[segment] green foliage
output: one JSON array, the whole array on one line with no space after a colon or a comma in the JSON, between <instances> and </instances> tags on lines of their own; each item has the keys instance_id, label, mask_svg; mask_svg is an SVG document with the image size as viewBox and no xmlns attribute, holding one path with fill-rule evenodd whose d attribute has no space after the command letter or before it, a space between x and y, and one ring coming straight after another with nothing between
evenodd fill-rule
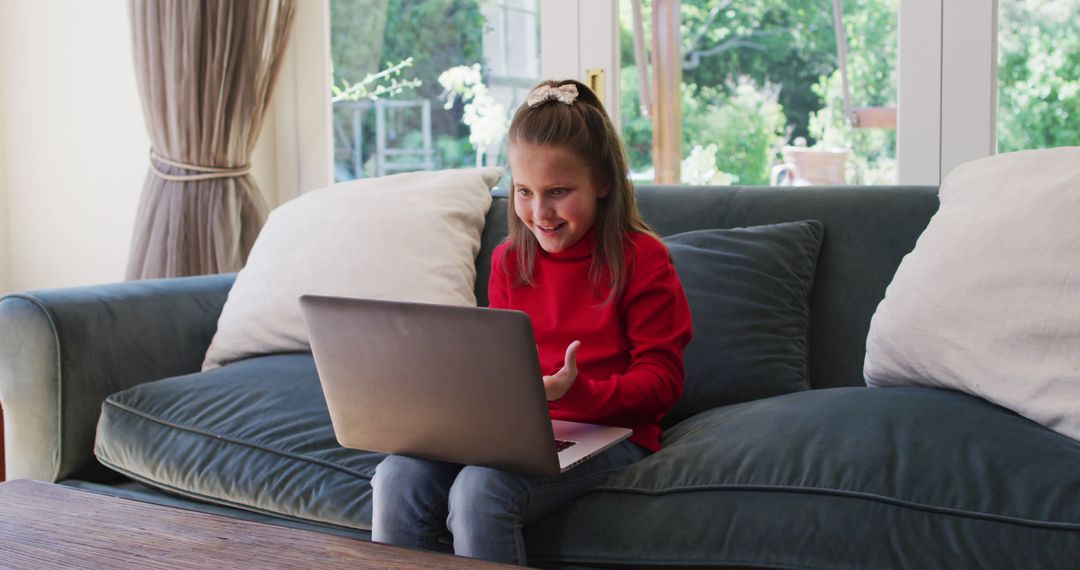
<instances>
[{"instance_id":1,"label":"green foliage","mask_svg":"<svg viewBox=\"0 0 1080 570\"><path fill-rule=\"evenodd\" d=\"M390 0L391 11L387 21L384 42L382 65L413 57L415 62L415 76L424 80L425 85L417 91L419 96L435 99L443 91L437 80L440 73L454 66L476 63L483 60L482 39L485 20L477 0Z\"/></svg>"},{"instance_id":2,"label":"green foliage","mask_svg":"<svg viewBox=\"0 0 1080 570\"><path fill-rule=\"evenodd\" d=\"M682 26L684 61L683 74L685 83L715 87L727 91L736 83L735 78L746 76L759 85L771 84L779 87L778 100L785 109L795 135L805 134L808 114L821 106L821 102L809 88L821 76L831 72L837 67L832 19L831 2L819 0L764 0L746 1L684 0L682 4Z\"/></svg>"},{"instance_id":3,"label":"green foliage","mask_svg":"<svg viewBox=\"0 0 1080 570\"><path fill-rule=\"evenodd\" d=\"M844 24L849 48L847 66L852 107L896 106L898 30L896 0L847 0L844 4ZM827 76L822 76L811 89L823 102L822 108L810 114L809 139L824 148L848 148L852 150L851 166L855 173L847 178L853 183L887 184L896 182L896 131L887 129L858 129L853 127L844 115L844 106L841 71L837 69Z\"/></svg>"},{"instance_id":4,"label":"green foliage","mask_svg":"<svg viewBox=\"0 0 1080 570\"><path fill-rule=\"evenodd\" d=\"M737 82L736 78L746 76L759 85L768 83L779 87L778 101L785 109L794 136L806 136L808 113L821 107L821 100L809 89L821 76L829 74L837 67L831 3L825 0L761 0L737 2L733 0L683 0L681 30L684 56L683 83L727 89ZM620 6L622 67L635 66L630 5L624 0ZM652 0L643 0L643 13L647 36Z\"/></svg>"},{"instance_id":5,"label":"green foliage","mask_svg":"<svg viewBox=\"0 0 1080 570\"><path fill-rule=\"evenodd\" d=\"M410 57L377 73L369 73L361 80L355 83L351 83L345 79L340 79L340 85L332 85L332 102L345 101L376 100L382 97L391 98L404 92L422 85L422 81L418 79L399 79L405 68L412 67L412 58Z\"/></svg>"},{"instance_id":6,"label":"green foliage","mask_svg":"<svg viewBox=\"0 0 1080 570\"><path fill-rule=\"evenodd\" d=\"M715 147L717 169L737 176L741 184L764 184L783 138L807 137L811 143L852 147L860 182L890 182L895 168L895 130L853 129L842 115L843 103L830 0L682 0L684 157L699 147L698 162ZM436 78L447 68L481 62L484 19L479 0L331 0L332 51L336 82L355 87L368 76L412 58L413 67L400 69L386 89L370 88L381 97L436 100L443 91ZM1011 0L1000 3L998 140L1001 151L1080 143L1080 0ZM897 83L897 0L844 0L844 24L849 46L848 67L852 106L895 106ZM641 114L637 73L633 57L630 5L622 0L622 131L634 172L651 171L652 122ZM473 158L461 105L448 110L432 106L432 127L439 166L469 165ZM647 29L652 0L642 0ZM366 140L364 157L372 156L371 140Z\"/></svg>"},{"instance_id":7,"label":"green foliage","mask_svg":"<svg viewBox=\"0 0 1080 570\"><path fill-rule=\"evenodd\" d=\"M777 88L768 85L759 89L751 79L744 77L721 88L710 86L701 87L684 82L681 97L683 120L683 154L688 156L695 146L716 145L716 167L721 171L735 176L741 184L768 184L771 165L785 139L785 118L782 107L777 103ZM651 120L642 116L639 109L640 99L636 67L622 69L622 132L632 170L639 174L652 169Z\"/></svg>"},{"instance_id":8,"label":"green foliage","mask_svg":"<svg viewBox=\"0 0 1080 570\"><path fill-rule=\"evenodd\" d=\"M439 158L441 164L452 165L469 165L475 156L475 152L467 137L456 137L448 135L440 135L433 140L433 145L436 150L436 154Z\"/></svg>"},{"instance_id":9,"label":"green foliage","mask_svg":"<svg viewBox=\"0 0 1080 570\"><path fill-rule=\"evenodd\" d=\"M741 184L768 184L769 171L785 138L808 137L812 143L827 131L846 145L854 145L862 172L890 172L895 151L894 131L855 130L845 123L831 2L827 0L756 0L748 3L731 0L682 0L684 156L696 145L718 144L718 168L737 176ZM853 106L896 105L897 0L844 0L844 23L849 45L848 69ZM633 56L632 19L629 4L622 3L623 97L622 124L633 170L647 170L651 160L651 122L640 115L637 74ZM866 175L864 179L887 179L887 175ZM646 16L651 8L650 0L643 1ZM813 117L817 131L809 129Z\"/></svg>"},{"instance_id":10,"label":"green foliage","mask_svg":"<svg viewBox=\"0 0 1080 570\"><path fill-rule=\"evenodd\" d=\"M1080 0L1011 0L1000 4L998 58L999 97L998 116L998 146L1000 152L1080 144L1080 26L1076 17L1080 10Z\"/></svg>"},{"instance_id":11,"label":"green foliage","mask_svg":"<svg viewBox=\"0 0 1080 570\"><path fill-rule=\"evenodd\" d=\"M738 182L738 177L718 169L716 165L716 155L719 149L717 144L709 144L704 146L700 145L694 145L685 159L681 163L681 183L691 185L730 185Z\"/></svg>"},{"instance_id":12,"label":"green foliage","mask_svg":"<svg viewBox=\"0 0 1080 570\"><path fill-rule=\"evenodd\" d=\"M424 84L415 94L434 99L442 91L436 79L441 72L453 66L482 61L482 35L485 22L477 0L331 0L331 42L335 79L356 82L370 73L375 73L412 57L413 63L406 77L419 78Z\"/></svg>"},{"instance_id":13,"label":"green foliage","mask_svg":"<svg viewBox=\"0 0 1080 570\"><path fill-rule=\"evenodd\" d=\"M828 77L823 77L812 89L826 101L824 108L810 114L809 131L815 146L827 150L846 148L852 150L849 167L853 172L847 176L849 182L861 184L896 184L896 131L888 129L857 129L843 116L843 100L840 74L838 70Z\"/></svg>"},{"instance_id":14,"label":"green foliage","mask_svg":"<svg viewBox=\"0 0 1080 570\"><path fill-rule=\"evenodd\" d=\"M483 61L482 40L485 21L478 0L331 0L331 49L335 83L351 86L361 84L367 76L398 65L411 58L411 66L397 74L379 96L388 98L437 100L443 90L437 79L440 73L451 67ZM438 167L468 166L473 163L444 141L461 138L468 149L468 128L462 122L461 107L447 110L434 103L431 114L431 125ZM368 132L363 141L364 157L374 154L374 138ZM370 113L363 118L366 125L374 125L374 115ZM394 146L410 143L410 139L400 139Z\"/></svg>"},{"instance_id":15,"label":"green foliage","mask_svg":"<svg viewBox=\"0 0 1080 570\"><path fill-rule=\"evenodd\" d=\"M640 108L641 102L637 67L632 65L628 67L624 66L620 72L621 94L621 134L627 151L629 165L632 171L641 172L652 169L652 130L651 119L642 114Z\"/></svg>"},{"instance_id":16,"label":"green foliage","mask_svg":"<svg viewBox=\"0 0 1080 570\"><path fill-rule=\"evenodd\" d=\"M844 24L849 46L847 65L852 107L895 106L897 87L897 14L893 1L861 0L851 3L853 10L848 10L845 2ZM895 183L896 131L884 129L858 129L853 127L843 113L844 106L841 73L839 68L829 75L821 77L811 90L823 100L823 108L811 114L809 122L809 138L824 148L846 147L853 150L852 160L855 174L848 179L855 183L882 184Z\"/></svg>"},{"instance_id":17,"label":"green foliage","mask_svg":"<svg viewBox=\"0 0 1080 570\"><path fill-rule=\"evenodd\" d=\"M750 78L743 77L721 89L709 86L699 87L684 83L682 102L684 117L683 142L685 155L695 145L715 144L717 148L717 169L736 176L740 184L765 185L769 183L771 165L785 139L785 116L782 108L777 102L777 89L767 85L759 89Z\"/></svg>"},{"instance_id":18,"label":"green foliage","mask_svg":"<svg viewBox=\"0 0 1080 570\"><path fill-rule=\"evenodd\" d=\"M344 80L351 82L357 81L369 74L377 72L383 68L382 62L383 40L390 3L389 0L331 0L331 57L334 70L335 82Z\"/></svg>"},{"instance_id":19,"label":"green foliage","mask_svg":"<svg viewBox=\"0 0 1080 570\"><path fill-rule=\"evenodd\" d=\"M898 11L897 0L844 0L844 25L848 43L848 72L853 106L859 107L876 106L895 106L898 82Z\"/></svg>"}]
</instances>

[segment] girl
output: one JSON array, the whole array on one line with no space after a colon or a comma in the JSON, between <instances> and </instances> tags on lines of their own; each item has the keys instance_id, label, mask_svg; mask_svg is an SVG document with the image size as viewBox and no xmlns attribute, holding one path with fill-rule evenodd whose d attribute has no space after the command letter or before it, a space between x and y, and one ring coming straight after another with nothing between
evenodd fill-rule
<instances>
[{"instance_id":1,"label":"girl","mask_svg":"<svg viewBox=\"0 0 1080 570\"><path fill-rule=\"evenodd\" d=\"M632 437L557 477L545 477L389 455L378 467L373 482L373 540L418 548L448 550L439 540L449 530L455 554L523 565L526 559L522 528L604 481L610 474L660 449L660 420L674 405L683 391L682 351L691 338L691 317L686 299L667 250L639 215L622 145L599 99L584 85L575 81L546 81L534 88L514 116L508 137L513 194L508 213L509 237L494 250L488 291L491 307L524 310L532 320L551 418L633 428Z\"/></svg>"}]
</instances>

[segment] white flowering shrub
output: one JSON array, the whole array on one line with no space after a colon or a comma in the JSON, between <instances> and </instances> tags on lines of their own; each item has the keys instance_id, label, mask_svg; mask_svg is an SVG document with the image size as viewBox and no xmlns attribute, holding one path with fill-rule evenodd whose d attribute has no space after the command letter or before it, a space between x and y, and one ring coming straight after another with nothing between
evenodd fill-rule
<instances>
[{"instance_id":1,"label":"white flowering shrub","mask_svg":"<svg viewBox=\"0 0 1080 570\"><path fill-rule=\"evenodd\" d=\"M718 146L714 144L709 144L705 146L699 145L694 146L687 157L681 161L681 183L689 185L729 185L734 183L738 180L737 176L721 171L716 167Z\"/></svg>"},{"instance_id":2,"label":"white flowering shrub","mask_svg":"<svg viewBox=\"0 0 1080 570\"><path fill-rule=\"evenodd\" d=\"M469 141L476 151L476 165L481 167L484 154L502 141L508 131L509 121L506 109L492 97L482 79L481 68L478 63L471 66L457 66L449 68L440 74L438 80L444 91L442 96L446 98L445 109L451 109L459 98L464 105L463 112L463 121L470 130Z\"/></svg>"}]
</instances>

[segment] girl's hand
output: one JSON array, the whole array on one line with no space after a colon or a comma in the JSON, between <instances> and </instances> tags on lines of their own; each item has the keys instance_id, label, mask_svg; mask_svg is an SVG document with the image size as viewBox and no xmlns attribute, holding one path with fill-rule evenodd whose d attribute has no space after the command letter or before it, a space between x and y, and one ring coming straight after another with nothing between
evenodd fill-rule
<instances>
[{"instance_id":1,"label":"girl's hand","mask_svg":"<svg viewBox=\"0 0 1080 570\"><path fill-rule=\"evenodd\" d=\"M573 384L577 377L576 355L581 343L578 341L573 341L566 350L563 368L551 376L544 376L543 379L546 395L548 401L554 401L559 399L567 393Z\"/></svg>"}]
</instances>

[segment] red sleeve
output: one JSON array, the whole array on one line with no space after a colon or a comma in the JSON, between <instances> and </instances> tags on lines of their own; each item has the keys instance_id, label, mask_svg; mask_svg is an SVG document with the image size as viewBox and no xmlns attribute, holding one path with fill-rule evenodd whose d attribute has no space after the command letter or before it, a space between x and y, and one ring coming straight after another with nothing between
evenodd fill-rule
<instances>
[{"instance_id":1,"label":"red sleeve","mask_svg":"<svg viewBox=\"0 0 1080 570\"><path fill-rule=\"evenodd\" d=\"M692 337L691 315L682 285L662 243L649 236L633 240L636 245L625 290L618 302L630 347L630 363L626 373L601 380L579 376L561 400L566 406L599 423L614 425L634 425L656 422L672 409L683 393L684 381L683 350Z\"/></svg>"},{"instance_id":2,"label":"red sleeve","mask_svg":"<svg viewBox=\"0 0 1080 570\"><path fill-rule=\"evenodd\" d=\"M488 282L488 307L503 309L509 308L509 282L507 274L504 268L504 259L505 253L508 249L508 244L501 244L493 250L491 261L491 270Z\"/></svg>"}]
</instances>

